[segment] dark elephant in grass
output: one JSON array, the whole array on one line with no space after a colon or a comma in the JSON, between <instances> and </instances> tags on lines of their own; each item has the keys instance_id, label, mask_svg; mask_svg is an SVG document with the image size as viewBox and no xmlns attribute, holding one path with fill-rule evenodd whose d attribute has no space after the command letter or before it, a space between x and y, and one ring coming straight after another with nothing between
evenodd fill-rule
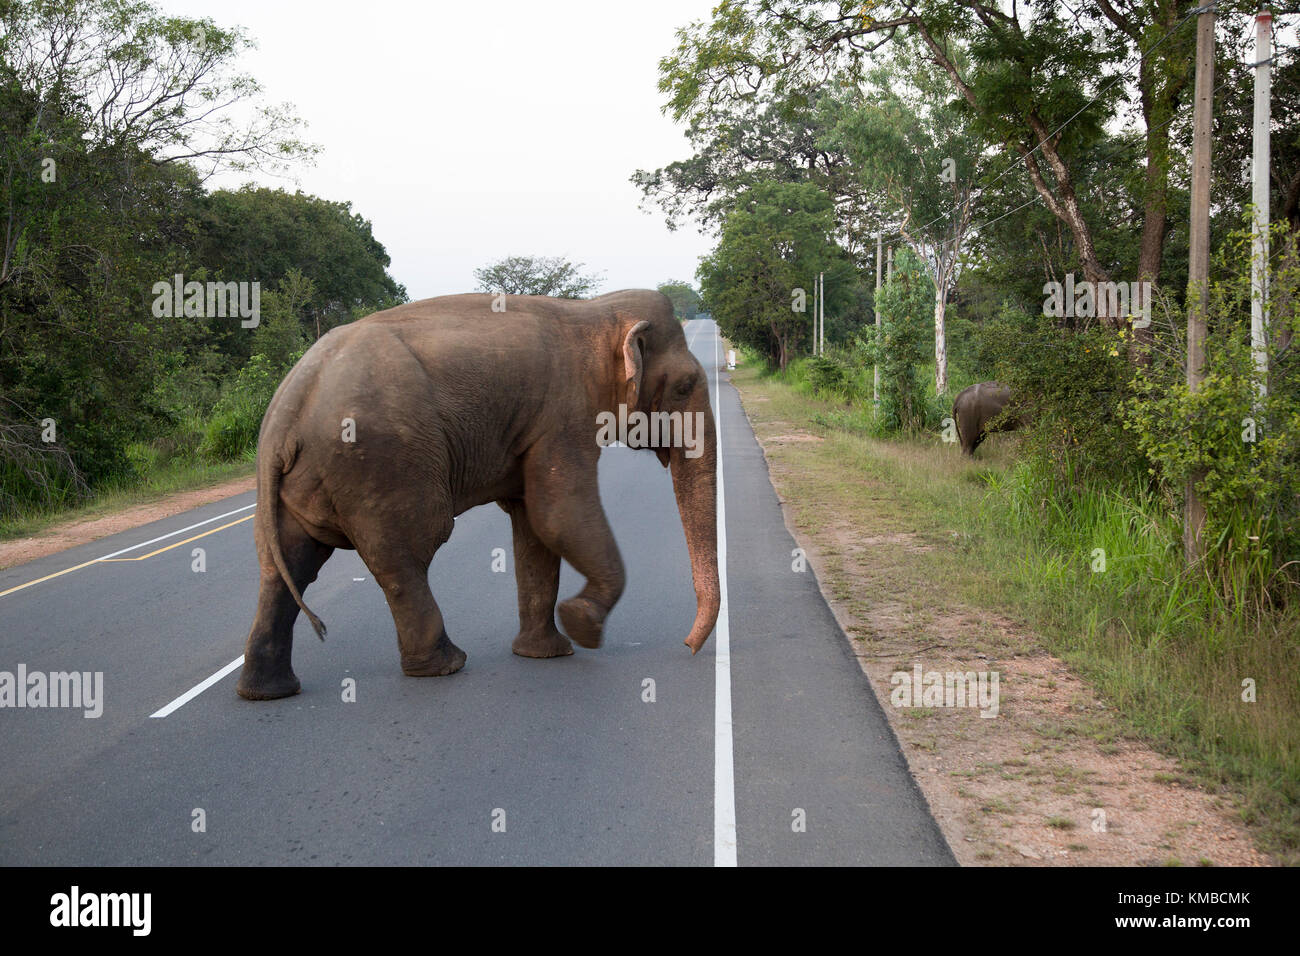
<instances>
[{"instance_id":1,"label":"dark elephant in grass","mask_svg":"<svg viewBox=\"0 0 1300 956\"><path fill-rule=\"evenodd\" d=\"M258 446L255 539L261 569L259 600L237 689L245 699L274 699L300 691L291 663L293 625L301 610L322 639L326 629L301 596L335 548L356 549L382 589L395 622L402 669L411 676L445 676L461 669L467 657L449 638L427 579L431 559L453 530L453 517L480 504L495 502L511 516L521 626L512 650L523 657L544 658L573 654L570 638L587 649L600 646L604 622L625 587L624 567L597 491L601 413L678 413L700 429L694 442L651 440L631 429L631 447L651 447L671 473L692 567L698 609L686 643L695 653L713 630L720 604L716 543L716 449L707 375L690 351L669 299L654 291L622 291L583 301L526 296L455 295L409 303L330 331L309 350L281 383L262 422ZM554 623L562 557L586 578L585 587L557 607L567 638Z\"/></svg>"},{"instance_id":2,"label":"dark elephant in grass","mask_svg":"<svg viewBox=\"0 0 1300 956\"><path fill-rule=\"evenodd\" d=\"M962 449L965 454L973 457L975 450L990 432L1016 430L1020 425L1020 421L1008 415L994 423L1010 403L1010 388L997 382L983 382L968 387L958 394L953 402L953 415Z\"/></svg>"}]
</instances>

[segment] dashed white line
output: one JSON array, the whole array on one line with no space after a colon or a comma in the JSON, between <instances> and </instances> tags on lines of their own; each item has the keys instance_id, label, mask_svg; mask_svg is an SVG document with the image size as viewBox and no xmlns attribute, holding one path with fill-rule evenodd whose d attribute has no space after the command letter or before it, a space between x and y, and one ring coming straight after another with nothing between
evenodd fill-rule
<instances>
[{"instance_id":1,"label":"dashed white line","mask_svg":"<svg viewBox=\"0 0 1300 956\"><path fill-rule=\"evenodd\" d=\"M151 718L164 718L221 680L243 664L244 658L242 655L197 685L184 693L157 711L150 715Z\"/></svg>"}]
</instances>

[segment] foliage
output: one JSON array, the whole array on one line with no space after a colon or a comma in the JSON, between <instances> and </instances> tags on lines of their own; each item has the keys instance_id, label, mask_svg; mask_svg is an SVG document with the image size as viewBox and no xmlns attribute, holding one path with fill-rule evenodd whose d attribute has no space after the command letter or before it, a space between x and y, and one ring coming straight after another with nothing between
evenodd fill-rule
<instances>
[{"instance_id":1,"label":"foliage","mask_svg":"<svg viewBox=\"0 0 1300 956\"><path fill-rule=\"evenodd\" d=\"M1011 387L1012 405L1005 413L1030 426L1025 453L1041 455L1063 471L1069 461L1081 477L1099 476L1130 481L1142 475L1144 464L1139 451L1124 429L1121 407L1132 394L1128 346L1118 332L1097 326L1082 332L1064 329L1050 316L1007 308L983 329L980 354L993 379Z\"/></svg>"},{"instance_id":2,"label":"foliage","mask_svg":"<svg viewBox=\"0 0 1300 956\"><path fill-rule=\"evenodd\" d=\"M237 191L219 190L199 199L195 213L193 262L204 267L207 279L244 282L259 281L264 290L282 283L293 271L311 282L311 292L296 311L304 325L315 336L349 320L355 307L386 308L407 300L406 290L386 272L391 260L383 245L373 237L370 221L352 211L350 202L334 202L307 194L247 185ZM224 348L241 359L250 354L248 339L222 320L210 322L209 334L219 337Z\"/></svg>"},{"instance_id":3,"label":"foliage","mask_svg":"<svg viewBox=\"0 0 1300 956\"><path fill-rule=\"evenodd\" d=\"M773 365L783 369L803 343L812 341L813 284L819 272L824 272L828 315L848 304L855 273L843 253L830 237L835 224L832 199L812 184L764 182L744 193L726 216L717 250L702 260L698 272L702 293L725 336L734 342L760 350Z\"/></svg>"},{"instance_id":4,"label":"foliage","mask_svg":"<svg viewBox=\"0 0 1300 956\"><path fill-rule=\"evenodd\" d=\"M598 274L583 274L583 263L574 264L561 257L510 256L474 271L480 292L547 296L576 299L591 296L598 288L603 277Z\"/></svg>"},{"instance_id":5,"label":"foliage","mask_svg":"<svg viewBox=\"0 0 1300 956\"><path fill-rule=\"evenodd\" d=\"M203 441L199 449L201 455L212 460L235 460L255 448L260 426L268 406L285 372L266 355L254 355L236 377L217 403L205 429Z\"/></svg>"},{"instance_id":6,"label":"foliage","mask_svg":"<svg viewBox=\"0 0 1300 956\"><path fill-rule=\"evenodd\" d=\"M680 320L691 320L700 312L701 299L699 294L692 285L686 282L677 280L670 280L657 286L657 291L667 296L673 303L675 316Z\"/></svg>"},{"instance_id":7,"label":"foliage","mask_svg":"<svg viewBox=\"0 0 1300 956\"><path fill-rule=\"evenodd\" d=\"M232 375L256 351L280 373L317 327L405 297L386 272L389 257L348 205L275 190L205 191L204 182L216 169L280 170L315 153L299 136L300 124L287 107L264 105L257 82L233 68L251 42L242 32L202 20L168 16L137 0L43 0L27 3L0 2L0 451L0 523L21 512L70 504L135 476L150 463L193 454L213 404L225 394L222 414L233 415L237 396L256 390ZM153 286L181 274L185 281L260 281L264 290L262 326L251 332L236 321L155 314ZM46 420L54 423L54 440L46 441Z\"/></svg>"},{"instance_id":8,"label":"foliage","mask_svg":"<svg viewBox=\"0 0 1300 956\"><path fill-rule=\"evenodd\" d=\"M924 364L933 338L932 326L934 290L922 264L910 250L903 249L896 258L894 277L876 296L882 319L879 335L873 327L862 338L862 350L868 362L878 363L880 368L880 399L879 416L883 427L915 433L937 424L937 405L927 397L931 391L916 371Z\"/></svg>"},{"instance_id":9,"label":"foliage","mask_svg":"<svg viewBox=\"0 0 1300 956\"><path fill-rule=\"evenodd\" d=\"M1185 362L1177 352L1155 351L1151 362L1137 370L1133 396L1125 405L1124 423L1150 462L1149 473L1165 487L1177 490L1193 479L1205 508L1206 571L1223 589L1240 590L1257 601L1274 601L1300 578L1287 563L1300 561L1300 376L1289 346L1279 344L1300 332L1300 269L1292 262L1271 270L1271 336L1266 350L1270 369L1266 396L1259 396L1260 381L1250 348L1250 270L1230 265L1250 261L1250 233L1239 230L1223 248L1218 271L1226 277L1211 284L1207 305L1212 332L1206 340L1206 377L1193 394L1186 385Z\"/></svg>"}]
</instances>

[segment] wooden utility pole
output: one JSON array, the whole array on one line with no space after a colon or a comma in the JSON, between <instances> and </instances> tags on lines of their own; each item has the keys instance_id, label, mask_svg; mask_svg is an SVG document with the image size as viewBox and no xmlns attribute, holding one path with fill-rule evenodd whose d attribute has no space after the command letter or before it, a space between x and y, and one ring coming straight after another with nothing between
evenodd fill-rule
<instances>
[{"instance_id":1,"label":"wooden utility pole","mask_svg":"<svg viewBox=\"0 0 1300 956\"><path fill-rule=\"evenodd\" d=\"M883 241L882 236L878 234L876 264L874 308L877 342L881 334L882 319L879 304L879 298L882 285L882 275ZM873 382L873 403L878 404L880 399L880 372L878 361L874 367Z\"/></svg>"},{"instance_id":2,"label":"wooden utility pole","mask_svg":"<svg viewBox=\"0 0 1300 956\"><path fill-rule=\"evenodd\" d=\"M1190 216L1187 347L1187 386L1190 393L1196 392L1205 378L1204 366L1208 288L1209 244L1209 216L1214 59L1215 12L1212 3L1198 10L1195 73ZM1184 554L1188 564L1196 563L1201 554L1201 534L1206 516L1204 504L1195 487L1204 477L1204 470L1198 470L1188 479L1185 497L1184 530Z\"/></svg>"},{"instance_id":3,"label":"wooden utility pole","mask_svg":"<svg viewBox=\"0 0 1300 956\"><path fill-rule=\"evenodd\" d=\"M1267 351L1269 231L1270 215L1270 118L1271 78L1270 69L1271 49L1271 14L1260 10L1256 18L1253 151L1252 172L1252 199L1254 207L1252 255L1252 311L1251 330L1252 352L1258 376L1258 393L1261 400L1267 393L1268 366Z\"/></svg>"}]
</instances>

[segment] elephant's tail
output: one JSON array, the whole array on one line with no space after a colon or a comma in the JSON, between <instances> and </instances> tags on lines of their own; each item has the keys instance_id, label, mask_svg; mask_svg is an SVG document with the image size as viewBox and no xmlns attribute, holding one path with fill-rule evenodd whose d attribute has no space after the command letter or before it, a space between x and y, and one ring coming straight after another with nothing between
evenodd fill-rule
<instances>
[{"instance_id":1,"label":"elephant's tail","mask_svg":"<svg viewBox=\"0 0 1300 956\"><path fill-rule=\"evenodd\" d=\"M288 570L281 550L278 533L278 515L282 462L277 454L266 455L265 465L259 455L258 476L258 499L262 507L258 509L266 542L275 565L291 595L302 612L306 615L319 638L325 640L326 626L306 605Z\"/></svg>"}]
</instances>

